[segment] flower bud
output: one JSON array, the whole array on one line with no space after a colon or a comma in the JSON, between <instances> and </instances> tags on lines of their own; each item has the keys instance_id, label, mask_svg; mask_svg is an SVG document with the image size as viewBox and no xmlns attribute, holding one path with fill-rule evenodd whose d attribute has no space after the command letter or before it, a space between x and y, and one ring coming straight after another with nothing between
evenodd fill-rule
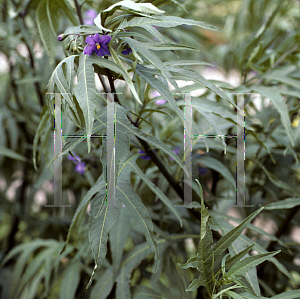
<instances>
[{"instance_id":1,"label":"flower bud","mask_svg":"<svg viewBox=\"0 0 300 299\"><path fill-rule=\"evenodd\" d=\"M57 38L58 41L61 41L65 39L68 35L60 34Z\"/></svg>"}]
</instances>

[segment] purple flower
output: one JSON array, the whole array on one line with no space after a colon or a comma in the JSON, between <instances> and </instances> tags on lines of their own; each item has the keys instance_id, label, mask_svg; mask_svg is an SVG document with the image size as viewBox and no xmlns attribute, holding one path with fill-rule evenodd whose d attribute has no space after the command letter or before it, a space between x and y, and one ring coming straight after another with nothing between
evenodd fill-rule
<instances>
[{"instance_id":1,"label":"purple flower","mask_svg":"<svg viewBox=\"0 0 300 299\"><path fill-rule=\"evenodd\" d=\"M138 153L143 154L145 154L140 156L141 157L138 157L144 160L151 160L151 158L147 155L145 155L146 153L144 151L140 150L139 149Z\"/></svg>"},{"instance_id":2,"label":"purple flower","mask_svg":"<svg viewBox=\"0 0 300 299\"><path fill-rule=\"evenodd\" d=\"M156 101L155 102L156 105L161 105L167 102L165 99L161 99Z\"/></svg>"},{"instance_id":3,"label":"purple flower","mask_svg":"<svg viewBox=\"0 0 300 299\"><path fill-rule=\"evenodd\" d=\"M122 51L123 56L124 55L127 55L131 53L132 53L132 49L131 48L127 48L127 49Z\"/></svg>"},{"instance_id":4,"label":"purple flower","mask_svg":"<svg viewBox=\"0 0 300 299\"><path fill-rule=\"evenodd\" d=\"M111 40L111 36L107 35L102 35L101 37L97 32L95 35L91 35L87 37L86 38L85 43L86 41L87 45L84 49L84 54L86 55L90 55L90 57L93 53L94 52L100 57L107 55L111 55L108 49L108 44Z\"/></svg>"},{"instance_id":5,"label":"purple flower","mask_svg":"<svg viewBox=\"0 0 300 299\"><path fill-rule=\"evenodd\" d=\"M75 171L81 174L84 174L86 165L85 164L84 162L80 162L82 163L77 163L76 168L75 166Z\"/></svg>"},{"instance_id":6,"label":"purple flower","mask_svg":"<svg viewBox=\"0 0 300 299\"><path fill-rule=\"evenodd\" d=\"M68 160L71 160L75 162L76 164L75 171L81 174L84 174L86 165L83 161L82 163L81 160L78 155L77 156L74 152L74 157L75 155L76 159L72 156L70 155L68 156Z\"/></svg>"},{"instance_id":7,"label":"purple flower","mask_svg":"<svg viewBox=\"0 0 300 299\"><path fill-rule=\"evenodd\" d=\"M92 9L88 9L84 14L85 15L84 22L85 25L94 25L94 20L97 16L98 15L96 11Z\"/></svg>"},{"instance_id":8,"label":"purple flower","mask_svg":"<svg viewBox=\"0 0 300 299\"><path fill-rule=\"evenodd\" d=\"M175 149L173 149L173 152L177 155L178 155L180 151L180 147L175 147ZM174 160L170 155L169 159L172 161L174 161Z\"/></svg>"},{"instance_id":9,"label":"purple flower","mask_svg":"<svg viewBox=\"0 0 300 299\"><path fill-rule=\"evenodd\" d=\"M155 103L157 105L161 105L167 102L165 99L159 99L161 100L156 100ZM157 97L161 95L158 91L155 91L150 94L154 97Z\"/></svg>"}]
</instances>

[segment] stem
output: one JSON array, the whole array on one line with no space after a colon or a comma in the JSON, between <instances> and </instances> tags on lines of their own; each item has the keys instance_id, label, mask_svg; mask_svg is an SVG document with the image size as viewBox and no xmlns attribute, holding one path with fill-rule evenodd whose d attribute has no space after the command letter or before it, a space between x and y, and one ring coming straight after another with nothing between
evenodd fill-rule
<instances>
[{"instance_id":1,"label":"stem","mask_svg":"<svg viewBox=\"0 0 300 299\"><path fill-rule=\"evenodd\" d=\"M36 76L36 72L34 64L34 57L30 47L26 39L24 38L23 40L27 48L29 55L30 61L30 65L33 71L33 76ZM35 89L39 102L40 106L43 107L44 105L44 97L41 91L41 87L39 82L35 82L34 85ZM22 19L23 25L25 30L27 30L26 24L23 16Z\"/></svg>"},{"instance_id":2,"label":"stem","mask_svg":"<svg viewBox=\"0 0 300 299\"><path fill-rule=\"evenodd\" d=\"M104 89L105 93L109 93L109 90L104 80L103 76L98 73L97 74Z\"/></svg>"},{"instance_id":3,"label":"stem","mask_svg":"<svg viewBox=\"0 0 300 299\"><path fill-rule=\"evenodd\" d=\"M79 20L81 25L82 25L84 24L81 10L81 5L79 5L77 0L74 0L74 2L76 9Z\"/></svg>"}]
</instances>

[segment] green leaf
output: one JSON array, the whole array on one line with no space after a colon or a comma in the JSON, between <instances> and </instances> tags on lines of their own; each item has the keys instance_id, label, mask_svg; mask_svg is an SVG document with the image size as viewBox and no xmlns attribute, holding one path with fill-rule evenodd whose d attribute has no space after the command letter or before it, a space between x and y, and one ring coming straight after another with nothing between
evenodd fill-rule
<instances>
[{"instance_id":1,"label":"green leaf","mask_svg":"<svg viewBox=\"0 0 300 299\"><path fill-rule=\"evenodd\" d=\"M259 296L259 297L253 295L253 294L246 292L248 293L243 293L239 294L243 297L241 298L250 299L268 299L268 297Z\"/></svg>"},{"instance_id":2,"label":"green leaf","mask_svg":"<svg viewBox=\"0 0 300 299\"><path fill-rule=\"evenodd\" d=\"M116 64L122 69L124 74L125 74L124 78L126 81L129 87L132 92L132 93L140 105L142 105L142 103L136 91L132 81L123 64L117 54L114 50L110 44L108 44L109 50Z\"/></svg>"},{"instance_id":3,"label":"green leaf","mask_svg":"<svg viewBox=\"0 0 300 299\"><path fill-rule=\"evenodd\" d=\"M264 208L260 208L247 217L247 218L236 227L230 231L220 239L218 241L214 247L213 247L212 251L214 254L215 259L219 257L238 237L247 226L263 209ZM212 254L211 252L208 258L212 258Z\"/></svg>"},{"instance_id":4,"label":"green leaf","mask_svg":"<svg viewBox=\"0 0 300 299\"><path fill-rule=\"evenodd\" d=\"M153 113L155 112L157 113L161 113L171 117L172 118L174 117L170 114L166 112L159 109L152 109L148 108L150 109L144 109L140 110L140 114L143 114L145 112L151 112L149 113L148 113L146 117L147 117Z\"/></svg>"},{"instance_id":5,"label":"green leaf","mask_svg":"<svg viewBox=\"0 0 300 299\"><path fill-rule=\"evenodd\" d=\"M50 64L54 64L55 52L55 44L57 41L56 37L57 33L59 17L58 9L59 7L56 0L42 0L39 4L36 10L36 20L39 33L42 41L50 60Z\"/></svg>"},{"instance_id":6,"label":"green leaf","mask_svg":"<svg viewBox=\"0 0 300 299\"><path fill-rule=\"evenodd\" d=\"M272 299L296 299L300 297L300 291L299 289L297 290L293 290L282 293L272 297Z\"/></svg>"},{"instance_id":7,"label":"green leaf","mask_svg":"<svg viewBox=\"0 0 300 299\"><path fill-rule=\"evenodd\" d=\"M164 195L164 194L158 187L154 185L151 181L141 170L136 164L136 160L139 156L139 154L137 154L129 158L125 163L124 161L124 166L122 164L122 168L126 165L126 167L131 167L131 170L135 172L157 196L173 213L177 218L179 220L181 227L182 225L182 221L180 215L178 211L168 197Z\"/></svg>"},{"instance_id":8,"label":"green leaf","mask_svg":"<svg viewBox=\"0 0 300 299\"><path fill-rule=\"evenodd\" d=\"M282 250L278 250L278 251L262 254L248 257L238 262L230 268L225 277L224 278L226 279L231 278L229 279L234 279L243 274L247 272L254 267L264 262L264 261L269 259L269 257L273 256L278 253Z\"/></svg>"},{"instance_id":9,"label":"green leaf","mask_svg":"<svg viewBox=\"0 0 300 299\"><path fill-rule=\"evenodd\" d=\"M68 266L65 272L61 282L60 293L60 299L74 299L75 297L76 291L79 284L80 278L80 274L82 267L81 261L77 261Z\"/></svg>"},{"instance_id":10,"label":"green leaf","mask_svg":"<svg viewBox=\"0 0 300 299\"><path fill-rule=\"evenodd\" d=\"M8 148L1 146L0 147L0 154L1 156L5 156L10 158L22 161L25 161L26 163L27 160L24 156Z\"/></svg>"},{"instance_id":11,"label":"green leaf","mask_svg":"<svg viewBox=\"0 0 300 299\"><path fill-rule=\"evenodd\" d=\"M252 246L249 246L242 251L241 251L226 261L225 268L225 270L227 270L237 263L238 262L239 262L241 258L247 254L253 248L254 244L250 245ZM216 275L221 271L221 267L220 265L216 271L215 270L215 275Z\"/></svg>"},{"instance_id":12,"label":"green leaf","mask_svg":"<svg viewBox=\"0 0 300 299\"><path fill-rule=\"evenodd\" d=\"M275 177L273 173L269 172L259 161L249 158L261 167L266 174L268 178L272 183L280 188L282 188L297 196L298 194L296 190L295 190L286 183L285 182L280 180L276 177Z\"/></svg>"},{"instance_id":13,"label":"green leaf","mask_svg":"<svg viewBox=\"0 0 300 299\"><path fill-rule=\"evenodd\" d=\"M87 193L84 197L79 204L73 217L69 229L66 242L65 243L60 253L60 254L64 252L68 243L76 243L76 239L78 238L78 233L80 225L84 217L87 208L90 201L95 194L99 192L105 188L106 184L103 179L103 174L101 174L96 182Z\"/></svg>"},{"instance_id":14,"label":"green leaf","mask_svg":"<svg viewBox=\"0 0 300 299\"><path fill-rule=\"evenodd\" d=\"M243 299L245 298L237 293L235 293L231 291L227 291L223 294L229 295L234 299ZM259 297L254 297L257 298Z\"/></svg>"},{"instance_id":15,"label":"green leaf","mask_svg":"<svg viewBox=\"0 0 300 299\"><path fill-rule=\"evenodd\" d=\"M131 186L130 181L130 172L131 172L129 167L124 167L118 179L118 182L116 188L116 196L121 202L123 204L128 208L131 213L132 217L134 217L139 224L146 238L146 239L150 246L152 251L154 254L155 264L154 269L154 273L158 269L159 263L159 258L157 245L155 236L153 232L153 224L151 219L146 208L139 197L136 193Z\"/></svg>"},{"instance_id":16,"label":"green leaf","mask_svg":"<svg viewBox=\"0 0 300 299\"><path fill-rule=\"evenodd\" d=\"M100 29L107 32L112 32L112 30L104 28L102 25L101 18L101 12L94 20L95 25Z\"/></svg>"},{"instance_id":17,"label":"green leaf","mask_svg":"<svg viewBox=\"0 0 300 299\"><path fill-rule=\"evenodd\" d=\"M108 234L111 228L116 224L119 213L119 207L112 202L112 198L107 200L106 195L106 188L103 187L93 200L91 204L91 208L89 224L89 238L90 246L92 250L94 257L95 265L89 282L86 288L90 286L96 269L101 267L107 253L107 246Z\"/></svg>"},{"instance_id":18,"label":"green leaf","mask_svg":"<svg viewBox=\"0 0 300 299\"><path fill-rule=\"evenodd\" d=\"M128 133L131 133L146 141L165 152L165 153L173 158L188 175L188 172L186 168L179 157L163 142L153 136L150 135L145 133L141 130L137 128L132 124L128 121L121 123L120 123L122 127L128 131ZM118 105L116 105L117 113L121 113L122 109L125 112L124 108Z\"/></svg>"},{"instance_id":19,"label":"green leaf","mask_svg":"<svg viewBox=\"0 0 300 299\"><path fill-rule=\"evenodd\" d=\"M271 203L264 206L263 207L267 210L284 209L289 209L294 207L300 205L300 198L288 198L283 200L282 200Z\"/></svg>"},{"instance_id":20,"label":"green leaf","mask_svg":"<svg viewBox=\"0 0 300 299\"><path fill-rule=\"evenodd\" d=\"M150 3L135 3L132 1L121 1L112 5L108 8L103 11L104 12L111 12L118 8L125 10L129 9L135 11L143 13L156 14L162 14L165 12L164 11L159 9L152 4Z\"/></svg>"},{"instance_id":21,"label":"green leaf","mask_svg":"<svg viewBox=\"0 0 300 299\"><path fill-rule=\"evenodd\" d=\"M142 69L141 67L137 66L137 71L136 69L137 74L144 78L148 83L150 85L160 93L168 102L172 108L177 114L180 118L184 126L184 117L183 113L179 108L173 96L170 92L169 90L162 82L151 75L144 71L147 68Z\"/></svg>"},{"instance_id":22,"label":"green leaf","mask_svg":"<svg viewBox=\"0 0 300 299\"><path fill-rule=\"evenodd\" d=\"M79 65L77 73L78 77L78 83L74 90L75 95L81 109L83 113L86 125L87 142L88 146L88 152L90 152L91 147L90 136L92 135L93 125L95 114L95 110L96 106L94 89L96 89L95 83L94 70L91 63L91 60L89 60L87 55L82 54L79 59Z\"/></svg>"},{"instance_id":23,"label":"green leaf","mask_svg":"<svg viewBox=\"0 0 300 299\"><path fill-rule=\"evenodd\" d=\"M121 67L117 64L107 59L102 58L98 58L91 56L92 57L88 57L89 61L93 64L94 64L108 68L122 75L126 81L133 95L137 101L141 104L141 102L137 93L135 89L131 79L129 75L125 69ZM115 57L118 61L120 59L116 57Z\"/></svg>"},{"instance_id":24,"label":"green leaf","mask_svg":"<svg viewBox=\"0 0 300 299\"><path fill-rule=\"evenodd\" d=\"M205 280L198 278L199 279L194 279L190 284L186 290L187 291L192 291L196 290L201 286L206 286L206 284Z\"/></svg>"},{"instance_id":25,"label":"green leaf","mask_svg":"<svg viewBox=\"0 0 300 299\"><path fill-rule=\"evenodd\" d=\"M195 60L180 60L176 61L170 61L164 62L164 65L167 66L177 66L181 65L185 66L190 65L203 65L214 66L214 65L207 62ZM202 87L202 84L201 85Z\"/></svg>"},{"instance_id":26,"label":"green leaf","mask_svg":"<svg viewBox=\"0 0 300 299\"><path fill-rule=\"evenodd\" d=\"M90 296L90 299L106 299L107 297L110 293L113 287L114 283L114 277L113 268L112 266L107 269L106 270L100 278L101 279L98 279L96 283L92 289Z\"/></svg>"},{"instance_id":27,"label":"green leaf","mask_svg":"<svg viewBox=\"0 0 300 299\"><path fill-rule=\"evenodd\" d=\"M174 67L168 69L173 72L178 73L178 75L173 75L174 78L180 80L191 80L202 84L215 93L227 101L239 110L240 110L237 106L223 91L212 84L207 80L195 71L191 69L183 68L181 68L173 66Z\"/></svg>"},{"instance_id":28,"label":"green leaf","mask_svg":"<svg viewBox=\"0 0 300 299\"><path fill-rule=\"evenodd\" d=\"M62 95L62 98L67 102L74 112L77 118L77 125L80 120L80 118L77 111L75 102L73 101L71 93L72 93L73 81L73 75L72 73L74 69L74 59L79 55L73 55L64 59L57 65L50 78L47 87L48 91L50 94L50 100L55 97L54 92L55 92L54 87L54 83L55 83L59 91ZM66 69L66 78L65 76L62 68L65 63ZM52 106L51 109L52 111ZM67 112L66 110L65 113Z\"/></svg>"},{"instance_id":29,"label":"green leaf","mask_svg":"<svg viewBox=\"0 0 300 299\"><path fill-rule=\"evenodd\" d=\"M184 25L197 26L206 29L208 29L216 31L221 31L220 29L212 25L203 22L172 16L154 16L154 18L138 17L133 18L129 21L125 20L125 21L121 27L123 29L133 27L140 27L146 25L156 26L158 27L169 28L176 27L180 25Z\"/></svg>"},{"instance_id":30,"label":"green leaf","mask_svg":"<svg viewBox=\"0 0 300 299\"><path fill-rule=\"evenodd\" d=\"M200 162L205 166L209 168L213 169L223 175L224 178L228 180L234 189L236 189L236 182L234 178L230 172L220 161L215 158L211 157L207 155L203 155L197 160Z\"/></svg>"},{"instance_id":31,"label":"green leaf","mask_svg":"<svg viewBox=\"0 0 300 299\"><path fill-rule=\"evenodd\" d=\"M161 60L155 54L148 50L148 48L144 47L144 43L133 39L128 37L123 37L125 38L121 38L128 44L129 44L132 49L139 53L151 64L157 69L158 69L165 78L178 90L180 90L176 82L170 73L164 66Z\"/></svg>"},{"instance_id":32,"label":"green leaf","mask_svg":"<svg viewBox=\"0 0 300 299\"><path fill-rule=\"evenodd\" d=\"M153 50L159 51L164 50L190 50L199 51L199 50L192 47L187 46L179 44L167 43L163 42L159 43L158 42L154 43L148 43L144 42L142 43L138 42L141 44L138 44L139 47L148 49Z\"/></svg>"},{"instance_id":33,"label":"green leaf","mask_svg":"<svg viewBox=\"0 0 300 299\"><path fill-rule=\"evenodd\" d=\"M164 296L160 295L160 293L143 285L138 285L135 289L135 294L133 298L134 299L168 299Z\"/></svg>"},{"instance_id":34,"label":"green leaf","mask_svg":"<svg viewBox=\"0 0 300 299\"><path fill-rule=\"evenodd\" d=\"M214 212L214 211L209 212L211 213L214 218L217 222L220 228L224 231L229 231L234 227L226 221L224 216ZM268 262L271 262L276 266L279 271L286 275L289 279L293 280L293 278L289 272L284 265L279 262L275 257L271 257ZM253 244L253 241L245 236L246 235L241 234L239 237L239 241L243 242L244 244L249 246ZM257 251L258 251L259 254L268 253L264 248L257 243L255 243L253 249Z\"/></svg>"},{"instance_id":35,"label":"green leaf","mask_svg":"<svg viewBox=\"0 0 300 299\"><path fill-rule=\"evenodd\" d=\"M78 23L78 22L74 15L72 8L70 6L68 1L66 0L62 0L57 2L60 8L72 23L73 25L77 25Z\"/></svg>"},{"instance_id":36,"label":"green leaf","mask_svg":"<svg viewBox=\"0 0 300 299\"><path fill-rule=\"evenodd\" d=\"M129 211L126 205L122 206L124 207L121 207L119 216L115 225L110 231L109 236L110 249L112 254L113 266L114 273L117 274L117 272L120 266L122 260L123 250L129 234L130 229L130 225L128 224L128 220L131 216Z\"/></svg>"},{"instance_id":37,"label":"green leaf","mask_svg":"<svg viewBox=\"0 0 300 299\"><path fill-rule=\"evenodd\" d=\"M212 275L210 267L211 263L211 259L208 258L210 254L213 241L212 234L208 224L208 220L210 215L205 207L203 196L203 191L201 186L198 180L196 181L200 189L201 205L201 221L200 240L198 246L197 255L198 265L200 273L200 279L205 281L205 285L208 292L209 296L211 296L211 283L209 283L211 280L211 275Z\"/></svg>"},{"instance_id":38,"label":"green leaf","mask_svg":"<svg viewBox=\"0 0 300 299\"><path fill-rule=\"evenodd\" d=\"M133 250L128 253L123 262L117 279L117 286L116 293L117 299L126 299L130 298L130 288L129 283L132 270L137 267L142 260L151 254L150 246L147 242L142 244L135 246ZM164 239L160 239L156 242L159 248L159 251L164 251L167 247L171 245L171 242L179 241L183 239L190 238L199 238L199 235L190 235L184 234L180 235L176 234L173 234L169 236L168 240Z\"/></svg>"},{"instance_id":39,"label":"green leaf","mask_svg":"<svg viewBox=\"0 0 300 299\"><path fill-rule=\"evenodd\" d=\"M162 35L157 29L150 25L144 24L146 25L140 26L140 27L144 29L148 32L156 39L160 42L165 43L163 42L169 41L167 42L172 42L172 40L166 36Z\"/></svg>"},{"instance_id":40,"label":"green leaf","mask_svg":"<svg viewBox=\"0 0 300 299\"><path fill-rule=\"evenodd\" d=\"M292 136L292 132L291 123L287 107L283 97L281 96L279 91L274 87L256 86L251 88L255 91L259 93L265 97L269 98L276 109L280 115L281 119L281 122L291 142L292 146L294 146L294 141Z\"/></svg>"}]
</instances>

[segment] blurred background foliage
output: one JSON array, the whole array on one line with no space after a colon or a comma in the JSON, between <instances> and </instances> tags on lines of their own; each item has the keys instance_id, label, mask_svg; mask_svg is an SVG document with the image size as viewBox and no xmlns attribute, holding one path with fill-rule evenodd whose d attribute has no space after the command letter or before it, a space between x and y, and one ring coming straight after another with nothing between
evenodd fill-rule
<instances>
[{"instance_id":1,"label":"blurred background foliage","mask_svg":"<svg viewBox=\"0 0 300 299\"><path fill-rule=\"evenodd\" d=\"M193 1L157 0L136 2L150 2L172 15L209 23L224 30L220 32L185 25L174 28L161 28L160 32L174 42L195 47L201 51L179 51L181 58L208 62L210 66L192 66L208 80L225 91L257 92L261 95L245 95L246 153L246 195L253 208L231 209L235 197L228 187L228 178L224 177L224 168L216 172L215 162L200 162L208 156L221 162L234 178L236 150L234 139L226 139L227 151L226 156L220 139L193 143L193 178L198 178L203 187L206 205L213 211L234 225L252 213L260 205L270 205L252 221L245 235L268 251L282 250L276 257L280 264L265 262L256 268L262 295L267 297L300 288L300 213L300 168L298 159L300 155L300 47L300 5L299 1L243 0L227 1L213 0ZM48 129L42 136L38 149L38 171L33 167L34 141L41 115L45 113L47 97L45 87L55 67L65 56L63 45L55 39L69 27L81 24L77 12L79 4L85 19L87 10L92 9L98 13L118 1L95 1L1 0L0 54L0 257L2 261L0 279L0 298L6 298L119 298L115 282L107 279L112 274L110 266L114 257L110 247L103 266L95 275L95 280L90 288L85 290L93 268L93 256L89 248L87 228L88 212L79 228L77 246L69 245L63 254L59 255L77 207L102 172L102 166L99 160L101 142L94 139L92 151L88 154L85 142L75 149L86 166L84 174L74 171L76 164L64 157L63 162L63 192L69 199L72 208L56 209L45 208L53 199L53 173L48 165L53 157L53 131L50 123L45 124ZM139 229L132 220L129 237L124 242L124 254L121 268L127 273L134 299L143 298L141 294L145 293L162 298L208 298L203 288L190 292L184 292L196 273L193 268L184 270L176 266L196 254L197 239L200 229L199 214L183 209L179 209L183 222L182 228L138 175L131 174L132 186L147 207L157 235L163 238L168 237L168 242L159 242L163 263L160 281L153 287L151 277L152 257L145 241ZM142 121L139 126L145 133L150 133L172 147L180 146L178 154L183 162L183 128L175 113L163 105L153 103L164 98L150 89L144 100L151 101L152 108L157 108L173 117L161 113L151 114L146 118L152 126ZM177 205L180 200L163 175L152 161L139 158L136 163L152 182L161 189ZM193 94L193 99L206 99L222 105L221 98L199 84L190 82L182 89ZM235 134L235 124L212 109L211 114L216 125L227 134ZM176 180L182 185L183 171L161 151L157 152ZM215 130L203 118L195 107L192 118L204 132L195 131L194 134L215 134ZM127 91L125 84L116 82L117 91L125 93L120 98L132 112L141 113ZM175 60L176 54L162 50L157 56L163 61ZM76 127L66 120L65 128L68 133L75 133ZM136 153L139 148L136 140L131 138L131 153ZM213 237L215 242L224 231L215 229ZM126 261L136 257L135 263L126 267ZM194 188L193 199L198 200L197 188ZM137 257L133 255L139 248L143 254ZM51 10L52 27L47 25ZM98 80L98 90L103 91ZM44 10L46 3L50 11ZM180 236L172 239L171 234ZM271 89L273 94L267 97Z\"/></svg>"}]
</instances>

